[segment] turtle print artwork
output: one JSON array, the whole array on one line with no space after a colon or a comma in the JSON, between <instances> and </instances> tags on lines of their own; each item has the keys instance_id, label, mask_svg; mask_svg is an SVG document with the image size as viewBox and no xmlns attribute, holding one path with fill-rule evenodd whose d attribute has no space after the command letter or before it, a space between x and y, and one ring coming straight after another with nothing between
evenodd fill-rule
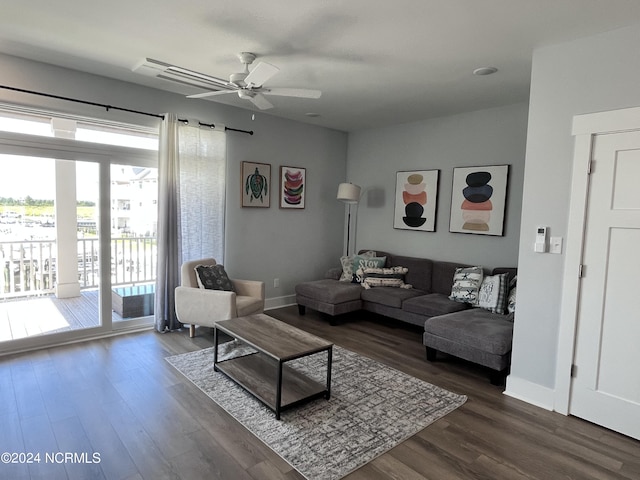
<instances>
[{"instance_id":1,"label":"turtle print artwork","mask_svg":"<svg viewBox=\"0 0 640 480\"><path fill-rule=\"evenodd\" d=\"M271 179L271 165L267 164L250 162L242 162L241 175L242 207L259 207L266 208L270 207Z\"/></svg>"},{"instance_id":2,"label":"turtle print artwork","mask_svg":"<svg viewBox=\"0 0 640 480\"><path fill-rule=\"evenodd\" d=\"M267 180L265 176L260 174L258 166L256 168L254 174L248 176L246 180L245 185L246 194L250 196L250 201L252 202L254 198L259 199L262 203L263 199L263 191L265 196L267 195L268 191L268 184Z\"/></svg>"},{"instance_id":3,"label":"turtle print artwork","mask_svg":"<svg viewBox=\"0 0 640 480\"><path fill-rule=\"evenodd\" d=\"M499 166L489 166L454 168L450 225L450 232L502 236L504 228L504 216L506 203L508 164Z\"/></svg>"}]
</instances>

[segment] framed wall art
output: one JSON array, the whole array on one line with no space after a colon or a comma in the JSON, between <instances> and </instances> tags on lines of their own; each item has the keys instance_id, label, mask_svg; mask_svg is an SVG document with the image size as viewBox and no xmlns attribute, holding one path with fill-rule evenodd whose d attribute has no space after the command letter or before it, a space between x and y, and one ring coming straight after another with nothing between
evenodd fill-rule
<instances>
[{"instance_id":1,"label":"framed wall art","mask_svg":"<svg viewBox=\"0 0 640 480\"><path fill-rule=\"evenodd\" d=\"M414 170L412 171L399 171L396 175L395 205L394 218L394 228L435 232L439 170Z\"/></svg>"},{"instance_id":2,"label":"framed wall art","mask_svg":"<svg viewBox=\"0 0 640 480\"><path fill-rule=\"evenodd\" d=\"M280 166L280 208L287 209L305 209L306 180L306 168Z\"/></svg>"},{"instance_id":3,"label":"framed wall art","mask_svg":"<svg viewBox=\"0 0 640 480\"><path fill-rule=\"evenodd\" d=\"M271 164L248 162L242 162L241 169L241 189L242 207L259 207L266 208L270 207L271 179Z\"/></svg>"},{"instance_id":4,"label":"framed wall art","mask_svg":"<svg viewBox=\"0 0 640 480\"><path fill-rule=\"evenodd\" d=\"M499 166L485 166L454 168L453 179L450 225L451 232L499 236L503 235L509 165L501 165Z\"/></svg>"}]
</instances>

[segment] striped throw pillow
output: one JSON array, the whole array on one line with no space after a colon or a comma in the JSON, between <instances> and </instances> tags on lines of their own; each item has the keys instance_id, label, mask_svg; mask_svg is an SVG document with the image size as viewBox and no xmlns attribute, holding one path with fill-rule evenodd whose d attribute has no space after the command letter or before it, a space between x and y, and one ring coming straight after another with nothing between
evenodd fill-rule
<instances>
[{"instance_id":1,"label":"striped throw pillow","mask_svg":"<svg viewBox=\"0 0 640 480\"><path fill-rule=\"evenodd\" d=\"M385 268L365 268L360 270L360 275L363 279L361 283L364 288L367 289L374 287L392 287L408 289L412 288L412 286L404 283L405 276L408 271L407 267L395 266L397 267Z\"/></svg>"}]
</instances>

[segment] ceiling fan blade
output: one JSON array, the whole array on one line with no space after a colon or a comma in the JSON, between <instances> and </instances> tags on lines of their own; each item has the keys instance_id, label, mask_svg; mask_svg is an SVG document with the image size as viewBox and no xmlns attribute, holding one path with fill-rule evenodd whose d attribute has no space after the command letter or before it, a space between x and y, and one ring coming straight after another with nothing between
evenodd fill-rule
<instances>
[{"instance_id":1,"label":"ceiling fan blade","mask_svg":"<svg viewBox=\"0 0 640 480\"><path fill-rule=\"evenodd\" d=\"M247 86L252 86L257 87L261 86L273 76L279 72L279 68L273 65L269 64L265 62L259 62L256 66L247 76L244 81Z\"/></svg>"},{"instance_id":2,"label":"ceiling fan blade","mask_svg":"<svg viewBox=\"0 0 640 480\"><path fill-rule=\"evenodd\" d=\"M189 95L185 98L204 98L212 96L216 96L226 94L232 93L236 93L238 91L236 90L221 90L219 91L212 91L191 95Z\"/></svg>"},{"instance_id":3,"label":"ceiling fan blade","mask_svg":"<svg viewBox=\"0 0 640 480\"><path fill-rule=\"evenodd\" d=\"M287 96L294 97L305 98L309 98L316 99L321 97L322 92L318 90L307 89L291 88L268 88L261 90L261 93L269 95Z\"/></svg>"},{"instance_id":4,"label":"ceiling fan blade","mask_svg":"<svg viewBox=\"0 0 640 480\"><path fill-rule=\"evenodd\" d=\"M272 104L262 95L258 93L256 93L256 94L248 99L257 107L262 110L265 110L273 108L273 104Z\"/></svg>"}]
</instances>

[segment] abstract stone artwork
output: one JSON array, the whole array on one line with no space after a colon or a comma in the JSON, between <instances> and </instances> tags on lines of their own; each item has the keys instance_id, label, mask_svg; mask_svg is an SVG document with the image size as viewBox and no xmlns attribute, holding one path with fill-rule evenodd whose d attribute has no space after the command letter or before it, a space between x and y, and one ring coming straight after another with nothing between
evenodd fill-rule
<instances>
[{"instance_id":1,"label":"abstract stone artwork","mask_svg":"<svg viewBox=\"0 0 640 480\"><path fill-rule=\"evenodd\" d=\"M489 235L503 235L508 169L508 165L489 166L454 168L450 225L450 232L470 233Z\"/></svg>"},{"instance_id":2,"label":"abstract stone artwork","mask_svg":"<svg viewBox=\"0 0 640 480\"><path fill-rule=\"evenodd\" d=\"M439 170L429 170L427 171L405 171L397 172L394 220L394 228L435 232L435 223Z\"/></svg>"}]
</instances>

